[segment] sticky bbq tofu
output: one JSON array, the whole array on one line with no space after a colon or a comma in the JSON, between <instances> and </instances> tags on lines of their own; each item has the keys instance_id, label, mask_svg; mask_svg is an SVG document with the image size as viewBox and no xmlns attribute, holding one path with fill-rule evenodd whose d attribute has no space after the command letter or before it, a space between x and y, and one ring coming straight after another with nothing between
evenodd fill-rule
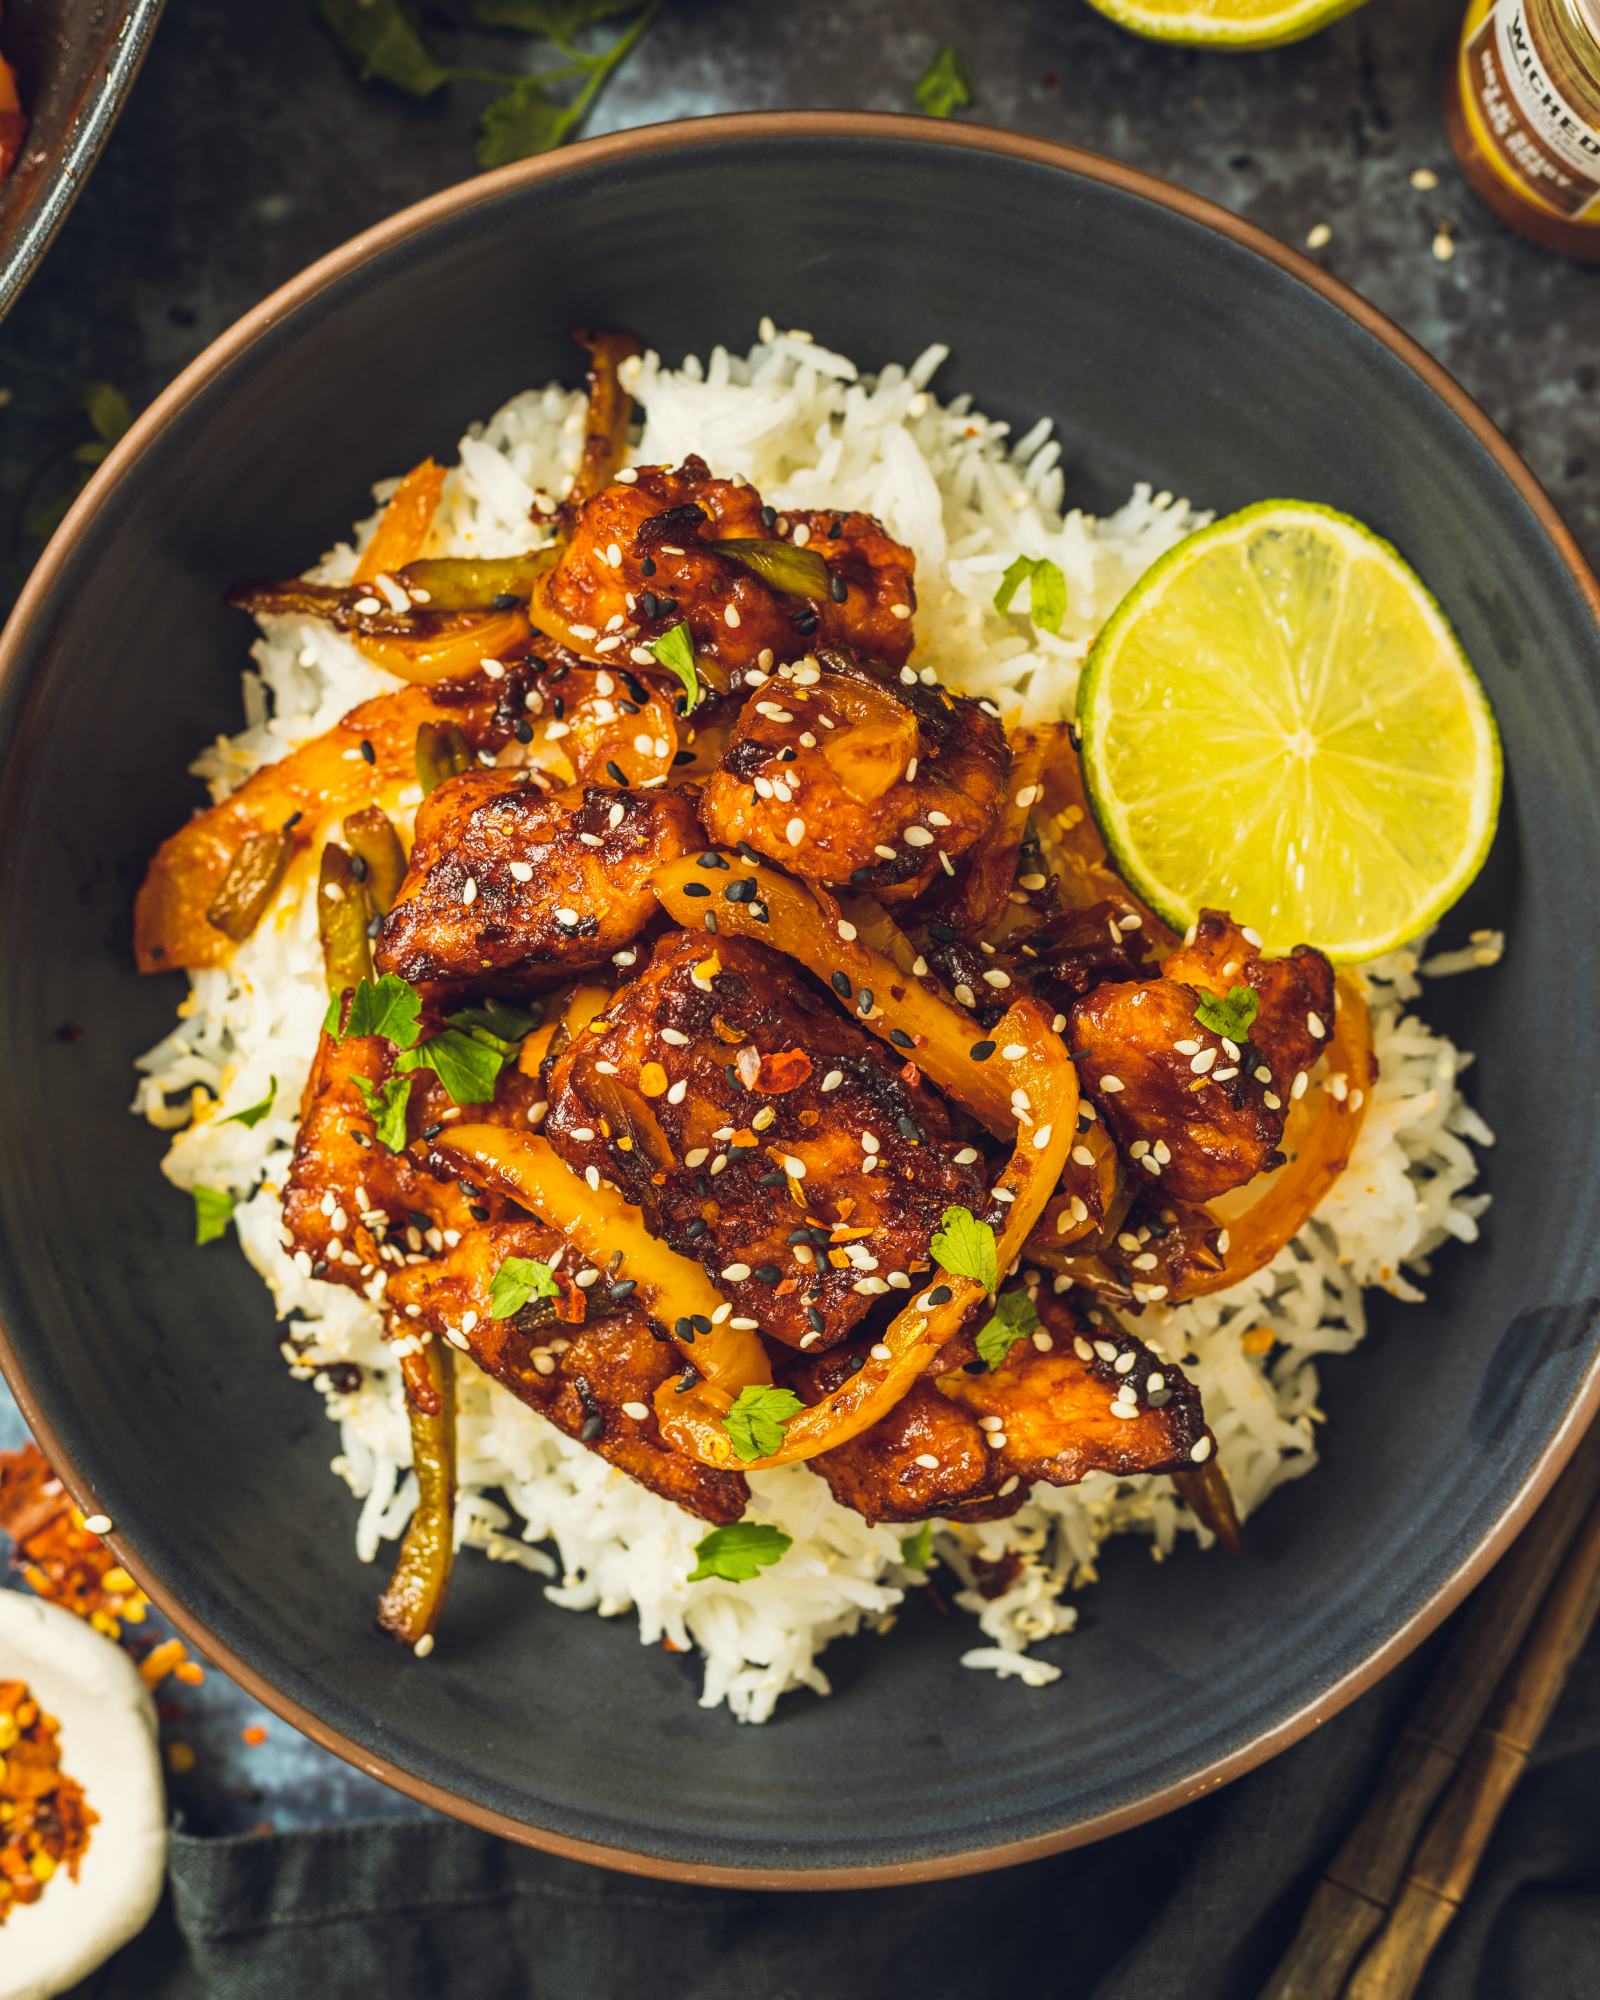
<instances>
[{"instance_id":1,"label":"sticky bbq tofu","mask_svg":"<svg viewBox=\"0 0 1600 2000\"><path fill-rule=\"evenodd\" d=\"M649 881L654 869L701 844L692 801L685 792L580 786L547 791L525 771L495 769L464 773L439 785L419 808L409 865L401 890L376 939L374 964L413 983L472 984L492 975L513 975L512 983L537 984L602 965L660 914Z\"/></svg>"},{"instance_id":2,"label":"sticky bbq tofu","mask_svg":"<svg viewBox=\"0 0 1600 2000\"><path fill-rule=\"evenodd\" d=\"M590 655L653 668L650 643L685 622L703 674L718 692L828 642L860 646L897 666L908 657L913 639L914 557L870 516L854 513L777 513L746 481L713 477L704 461L691 455L679 468L635 467L575 510L564 552L542 589L543 599L578 648Z\"/></svg>"},{"instance_id":3,"label":"sticky bbq tofu","mask_svg":"<svg viewBox=\"0 0 1600 2000\"><path fill-rule=\"evenodd\" d=\"M285 1245L305 1273L372 1295L381 1276L395 1274L411 1258L442 1250L453 1236L504 1212L507 1203L436 1175L416 1152L388 1147L377 1138L375 1113L397 1077L394 1046L379 1036L354 1035L339 1039L324 1030L303 1095L300 1128L283 1195ZM419 1067L411 1075L405 1113L408 1146L461 1115L431 1070ZM534 1081L507 1064L498 1079L494 1104L472 1115L525 1126L539 1094Z\"/></svg>"},{"instance_id":4,"label":"sticky bbq tofu","mask_svg":"<svg viewBox=\"0 0 1600 2000\"><path fill-rule=\"evenodd\" d=\"M400 1321L425 1328L463 1350L493 1378L563 1431L651 1490L710 1522L724 1524L740 1518L750 1492L742 1474L708 1467L673 1451L661 1438L652 1402L659 1386L682 1373L683 1361L664 1331L631 1301L631 1290L611 1288L558 1233L533 1220L517 1219L470 1227L442 1257L396 1270L388 1285L387 1303ZM494 1317L494 1279L507 1257L535 1260L551 1268L559 1295L533 1299L505 1317Z\"/></svg>"},{"instance_id":5,"label":"sticky bbq tofu","mask_svg":"<svg viewBox=\"0 0 1600 2000\"><path fill-rule=\"evenodd\" d=\"M791 1348L824 1348L840 1341L881 1295L905 1289L928 1262L928 1243L949 1205L983 1208L989 1179L979 1150L955 1131L943 1101L776 953L743 939L679 932L658 942L647 968L553 1064L545 1136L579 1173L613 1182L669 1246L700 1261L740 1319ZM726 868L706 871L708 890L729 880Z\"/></svg>"},{"instance_id":6,"label":"sticky bbq tofu","mask_svg":"<svg viewBox=\"0 0 1600 2000\"><path fill-rule=\"evenodd\" d=\"M1035 1481L1069 1487L1095 1471L1122 1477L1182 1470L1209 1459L1213 1447L1195 1385L1142 1341L1112 1325L1089 1321L1042 1285L1035 1300L1040 1326L1013 1346L995 1370L975 1358L936 1377L922 1377L885 1418L853 1439L811 1461L838 1501L874 1522L1000 1518L1021 1507ZM843 1381L851 1359L844 1351L800 1363L791 1386L805 1399L814 1400Z\"/></svg>"},{"instance_id":7,"label":"sticky bbq tofu","mask_svg":"<svg viewBox=\"0 0 1600 2000\"><path fill-rule=\"evenodd\" d=\"M1169 955L1158 979L1098 985L1070 1009L1068 1038L1082 1086L1127 1159L1158 1182L1165 1197L1184 1202L1207 1201L1282 1163L1279 1147L1289 1103L1305 1090L1309 1073L1333 1031L1334 973L1323 955L1302 945L1286 958L1269 960L1227 916L1208 910L1199 918L1194 941ZM1207 1024L1197 1009L1216 1020L1251 1018L1241 1039ZM1228 996L1241 987L1254 997L1237 1012ZM1206 1002L1225 1002L1224 1014Z\"/></svg>"},{"instance_id":8,"label":"sticky bbq tofu","mask_svg":"<svg viewBox=\"0 0 1600 2000\"><path fill-rule=\"evenodd\" d=\"M954 871L954 865L995 823L1005 802L1010 756L1000 719L977 701L926 685L907 668L903 677L840 649L826 649L778 672L744 706L702 803L702 818L713 837L727 844L743 842L805 880L865 889L889 903L910 899Z\"/></svg>"}]
</instances>

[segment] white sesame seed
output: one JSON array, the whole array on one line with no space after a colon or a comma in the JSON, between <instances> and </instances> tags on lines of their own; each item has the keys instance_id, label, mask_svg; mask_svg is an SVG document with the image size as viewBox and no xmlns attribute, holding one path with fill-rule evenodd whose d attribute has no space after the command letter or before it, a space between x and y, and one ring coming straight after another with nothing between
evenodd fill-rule
<instances>
[{"instance_id":1,"label":"white sesame seed","mask_svg":"<svg viewBox=\"0 0 1600 2000\"><path fill-rule=\"evenodd\" d=\"M898 602L890 606L891 615L898 619L909 619L913 613L909 604Z\"/></svg>"},{"instance_id":2,"label":"white sesame seed","mask_svg":"<svg viewBox=\"0 0 1600 2000\"><path fill-rule=\"evenodd\" d=\"M954 1157L954 1163L958 1165L968 1165L976 1163L979 1157L977 1150L969 1146L961 1149Z\"/></svg>"},{"instance_id":3,"label":"white sesame seed","mask_svg":"<svg viewBox=\"0 0 1600 2000\"><path fill-rule=\"evenodd\" d=\"M1191 1449L1189 1456L1194 1463L1203 1463L1212 1454L1212 1439L1207 1435L1198 1439Z\"/></svg>"},{"instance_id":4,"label":"white sesame seed","mask_svg":"<svg viewBox=\"0 0 1600 2000\"><path fill-rule=\"evenodd\" d=\"M796 816L788 821L785 831L787 840L790 845L797 847L803 842L806 834L806 823L802 817Z\"/></svg>"},{"instance_id":5,"label":"white sesame seed","mask_svg":"<svg viewBox=\"0 0 1600 2000\"><path fill-rule=\"evenodd\" d=\"M1033 1138L1033 1143L1035 1150L1044 1151L1049 1144L1052 1134L1052 1126L1048 1123L1039 1127Z\"/></svg>"},{"instance_id":6,"label":"white sesame seed","mask_svg":"<svg viewBox=\"0 0 1600 2000\"><path fill-rule=\"evenodd\" d=\"M725 605L723 615L725 624L731 629L737 629L741 623L740 615L736 605L731 602Z\"/></svg>"},{"instance_id":7,"label":"white sesame seed","mask_svg":"<svg viewBox=\"0 0 1600 2000\"><path fill-rule=\"evenodd\" d=\"M1071 1157L1076 1164L1087 1167L1092 1167L1095 1163L1095 1155L1088 1147L1082 1144L1077 1144L1072 1148Z\"/></svg>"},{"instance_id":8,"label":"white sesame seed","mask_svg":"<svg viewBox=\"0 0 1600 2000\"><path fill-rule=\"evenodd\" d=\"M837 1069L832 1069L824 1077L820 1086L821 1091L825 1093L830 1092L838 1088L843 1083L843 1072Z\"/></svg>"},{"instance_id":9,"label":"white sesame seed","mask_svg":"<svg viewBox=\"0 0 1600 2000\"><path fill-rule=\"evenodd\" d=\"M83 1526L86 1531L97 1536L109 1535L113 1528L113 1523L110 1517L102 1513L95 1513L84 1517Z\"/></svg>"},{"instance_id":10,"label":"white sesame seed","mask_svg":"<svg viewBox=\"0 0 1600 2000\"><path fill-rule=\"evenodd\" d=\"M579 920L578 914L575 909L565 906L558 906L553 912L554 919L560 925L567 927L576 926Z\"/></svg>"},{"instance_id":11,"label":"white sesame seed","mask_svg":"<svg viewBox=\"0 0 1600 2000\"><path fill-rule=\"evenodd\" d=\"M478 892L478 887L475 878L469 877L462 888L461 901L463 905L469 906L475 902Z\"/></svg>"},{"instance_id":12,"label":"white sesame seed","mask_svg":"<svg viewBox=\"0 0 1600 2000\"><path fill-rule=\"evenodd\" d=\"M982 976L985 983L993 988L1000 989L1008 988L1011 984L1010 974L998 969L989 969L984 972Z\"/></svg>"},{"instance_id":13,"label":"white sesame seed","mask_svg":"<svg viewBox=\"0 0 1600 2000\"><path fill-rule=\"evenodd\" d=\"M621 567L622 554L619 546L614 542L607 546L605 553L605 559L609 566L615 569Z\"/></svg>"},{"instance_id":14,"label":"white sesame seed","mask_svg":"<svg viewBox=\"0 0 1600 2000\"><path fill-rule=\"evenodd\" d=\"M649 1408L645 1403L637 1401L627 1401L621 1407L623 1414L636 1421L643 1421L647 1419L650 1413Z\"/></svg>"},{"instance_id":15,"label":"white sesame seed","mask_svg":"<svg viewBox=\"0 0 1600 2000\"><path fill-rule=\"evenodd\" d=\"M938 1458L930 1453L917 1454L914 1462L919 1466L930 1470L937 1469L939 1464Z\"/></svg>"},{"instance_id":16,"label":"white sesame seed","mask_svg":"<svg viewBox=\"0 0 1600 2000\"><path fill-rule=\"evenodd\" d=\"M903 838L907 845L916 848L931 846L935 836L923 827L914 825L904 829Z\"/></svg>"},{"instance_id":17,"label":"white sesame seed","mask_svg":"<svg viewBox=\"0 0 1600 2000\"><path fill-rule=\"evenodd\" d=\"M1189 1067L1192 1073L1202 1076L1211 1070L1216 1061L1218 1052L1215 1048L1204 1048L1190 1060Z\"/></svg>"},{"instance_id":18,"label":"white sesame seed","mask_svg":"<svg viewBox=\"0 0 1600 2000\"><path fill-rule=\"evenodd\" d=\"M1326 1031L1322 1018L1313 1010L1306 1015L1306 1022L1308 1033L1315 1039L1321 1040L1325 1037Z\"/></svg>"},{"instance_id":19,"label":"white sesame seed","mask_svg":"<svg viewBox=\"0 0 1600 2000\"><path fill-rule=\"evenodd\" d=\"M872 1359L880 1361L887 1361L893 1358L891 1347L881 1342L874 1344L870 1350L870 1355Z\"/></svg>"},{"instance_id":20,"label":"white sesame seed","mask_svg":"<svg viewBox=\"0 0 1600 2000\"><path fill-rule=\"evenodd\" d=\"M1120 1078L1111 1074L1107 1074L1100 1077L1099 1086L1105 1094L1115 1094L1124 1090L1125 1086Z\"/></svg>"},{"instance_id":21,"label":"white sesame seed","mask_svg":"<svg viewBox=\"0 0 1600 2000\"><path fill-rule=\"evenodd\" d=\"M738 1282L750 1277L751 1266L741 1262L735 1262L723 1268L720 1275L723 1280L730 1282Z\"/></svg>"},{"instance_id":22,"label":"white sesame seed","mask_svg":"<svg viewBox=\"0 0 1600 2000\"><path fill-rule=\"evenodd\" d=\"M883 843L875 844L873 851L876 857L887 860L892 860L897 858L895 849Z\"/></svg>"},{"instance_id":23,"label":"white sesame seed","mask_svg":"<svg viewBox=\"0 0 1600 2000\"><path fill-rule=\"evenodd\" d=\"M1308 1084L1308 1075L1303 1071L1296 1074L1290 1093L1292 1099L1297 1100L1304 1095Z\"/></svg>"}]
</instances>

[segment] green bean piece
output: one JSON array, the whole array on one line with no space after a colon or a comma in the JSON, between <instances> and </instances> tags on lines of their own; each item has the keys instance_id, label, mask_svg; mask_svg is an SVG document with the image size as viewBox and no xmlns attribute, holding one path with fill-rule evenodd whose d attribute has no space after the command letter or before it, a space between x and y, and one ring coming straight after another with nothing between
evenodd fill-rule
<instances>
[{"instance_id":1,"label":"green bean piece","mask_svg":"<svg viewBox=\"0 0 1600 2000\"><path fill-rule=\"evenodd\" d=\"M392 824L381 808L373 806L346 817L343 823L344 837L372 910L379 915L386 915L397 897L407 866L405 852Z\"/></svg>"},{"instance_id":2,"label":"green bean piece","mask_svg":"<svg viewBox=\"0 0 1600 2000\"><path fill-rule=\"evenodd\" d=\"M430 1407L422 1408L413 1384L407 1383L413 1466L419 1495L388 1587L378 1602L378 1622L385 1631L413 1648L433 1633L448 1589L453 1559L453 1524L456 1483L456 1406L453 1350L442 1340L432 1339L413 1360L426 1377L424 1394Z\"/></svg>"},{"instance_id":3,"label":"green bean piece","mask_svg":"<svg viewBox=\"0 0 1600 2000\"><path fill-rule=\"evenodd\" d=\"M797 547L783 540L729 539L704 544L717 553L737 561L775 591L821 600L828 598L830 591L829 573L825 561L814 549Z\"/></svg>"},{"instance_id":4,"label":"green bean piece","mask_svg":"<svg viewBox=\"0 0 1600 2000\"><path fill-rule=\"evenodd\" d=\"M317 917L328 989L334 1000L374 975L368 933L371 909L347 850L330 841L323 848L317 894Z\"/></svg>"},{"instance_id":5,"label":"green bean piece","mask_svg":"<svg viewBox=\"0 0 1600 2000\"><path fill-rule=\"evenodd\" d=\"M397 573L396 581L410 590L425 590L424 608L431 613L479 612L495 608L508 609L507 599L526 604L540 576L553 566L558 551L553 548L505 558L439 558L418 560Z\"/></svg>"},{"instance_id":6,"label":"green bean piece","mask_svg":"<svg viewBox=\"0 0 1600 2000\"><path fill-rule=\"evenodd\" d=\"M243 943L255 930L280 885L293 851L293 840L286 830L248 834L234 855L218 892L207 912L207 921L237 943Z\"/></svg>"},{"instance_id":7,"label":"green bean piece","mask_svg":"<svg viewBox=\"0 0 1600 2000\"><path fill-rule=\"evenodd\" d=\"M471 769L473 761L471 747L457 724L422 723L418 729L415 747L415 758L418 779L425 797L449 778Z\"/></svg>"}]
</instances>

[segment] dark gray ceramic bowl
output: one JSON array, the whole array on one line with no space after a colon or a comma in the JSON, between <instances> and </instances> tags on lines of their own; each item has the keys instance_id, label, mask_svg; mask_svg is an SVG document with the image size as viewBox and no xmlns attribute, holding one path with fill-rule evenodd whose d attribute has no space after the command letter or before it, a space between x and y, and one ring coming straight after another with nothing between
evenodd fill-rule
<instances>
[{"instance_id":1,"label":"dark gray ceramic bowl","mask_svg":"<svg viewBox=\"0 0 1600 2000\"><path fill-rule=\"evenodd\" d=\"M0 188L0 316L10 308L57 232L100 153L136 75L160 16L163 0L24 0L5 8L0 46L16 69L22 103L31 123L20 160Z\"/></svg>"},{"instance_id":2,"label":"dark gray ceramic bowl","mask_svg":"<svg viewBox=\"0 0 1600 2000\"><path fill-rule=\"evenodd\" d=\"M1524 1521L1597 1403L1595 880L1600 878L1600 594L1534 482L1463 394L1390 326L1312 267L1213 208L1108 163L1013 137L890 119L801 115L712 121L611 138L444 193L329 258L253 313L186 372L115 451L48 550L0 645L0 1306L11 1385L83 1506L115 1519L114 1545L182 1628L267 1703L366 1769L482 1825L574 1855L699 1880L832 1885L979 1869L1089 1839L1166 1809L1267 1757L1367 1686L1442 1617ZM326 1467L334 1441L315 1397L284 1374L267 1297L239 1255L191 1247L189 1206L159 1176L160 1138L126 1115L131 1057L165 1030L179 983L133 976L127 907L146 856L195 799L184 769L197 743L236 724L244 625L219 596L229 578L293 571L364 509L373 476L453 446L465 422L524 385L573 371L574 322L630 324L671 355L749 339L762 311L876 362L950 341L945 384L1024 424L1045 411L1061 426L1075 497L1099 505L1142 476L1226 509L1268 495L1299 495L1354 512L1405 550L1444 601L1497 704L1510 768L1503 827L1491 865L1457 923L1504 922L1512 950L1498 972L1438 989L1429 1007L1482 1058L1472 1094L1500 1135L1486 1242L1442 1256L1426 1306L1380 1308L1361 1354L1327 1366L1325 1463L1256 1518L1240 1561L1187 1552L1158 1572L1140 1547L1114 1548L1049 1692L960 1670L964 1633L926 1613L827 1654L834 1699L793 1698L759 1731L696 1708L694 1664L638 1647L627 1623L569 1616L497 1567L463 1564L445 1642L424 1668L373 1630L374 1574L351 1555L351 1503Z\"/></svg>"}]
</instances>

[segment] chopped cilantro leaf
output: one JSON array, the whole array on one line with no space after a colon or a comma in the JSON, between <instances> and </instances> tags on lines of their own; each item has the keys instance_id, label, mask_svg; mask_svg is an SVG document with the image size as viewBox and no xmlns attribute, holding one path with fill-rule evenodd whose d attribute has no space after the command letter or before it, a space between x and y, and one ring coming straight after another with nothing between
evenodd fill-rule
<instances>
[{"instance_id":1,"label":"chopped cilantro leaf","mask_svg":"<svg viewBox=\"0 0 1600 2000\"><path fill-rule=\"evenodd\" d=\"M962 58L952 47L941 48L916 83L913 95L920 110L932 117L947 118L956 110L972 105L973 97L970 79Z\"/></svg>"},{"instance_id":2,"label":"chopped cilantro leaf","mask_svg":"<svg viewBox=\"0 0 1600 2000\"><path fill-rule=\"evenodd\" d=\"M449 1025L465 1033L497 1044L509 1055L537 1023L539 1016L492 997L477 1006L459 1011L447 1017Z\"/></svg>"},{"instance_id":3,"label":"chopped cilantro leaf","mask_svg":"<svg viewBox=\"0 0 1600 2000\"><path fill-rule=\"evenodd\" d=\"M490 1317L497 1320L508 1318L520 1311L531 1299L559 1296L559 1289L548 1264L536 1259L508 1256L501 1263L493 1277L490 1296Z\"/></svg>"},{"instance_id":4,"label":"chopped cilantro leaf","mask_svg":"<svg viewBox=\"0 0 1600 2000\"><path fill-rule=\"evenodd\" d=\"M979 1331L976 1338L977 1355L994 1371L1002 1364L1013 1345L1032 1334L1039 1324L1039 1316L1026 1290L1013 1290L997 1297L994 1313Z\"/></svg>"},{"instance_id":5,"label":"chopped cilantro leaf","mask_svg":"<svg viewBox=\"0 0 1600 2000\"><path fill-rule=\"evenodd\" d=\"M411 1082L410 1075L394 1075L376 1089L364 1078L358 1075L353 1080L374 1122L375 1135L381 1145L396 1153L404 1149L407 1136L406 1114Z\"/></svg>"},{"instance_id":6,"label":"chopped cilantro leaf","mask_svg":"<svg viewBox=\"0 0 1600 2000\"><path fill-rule=\"evenodd\" d=\"M222 1120L224 1124L237 1122L249 1129L253 1129L258 1124L270 1113L275 1100L277 1085L276 1076L269 1078L269 1088L266 1096L253 1105Z\"/></svg>"},{"instance_id":7,"label":"chopped cilantro leaf","mask_svg":"<svg viewBox=\"0 0 1600 2000\"><path fill-rule=\"evenodd\" d=\"M925 1571L930 1564L932 1549L932 1524L926 1520L919 1525L914 1534L901 1542L901 1561L904 1566L919 1571Z\"/></svg>"},{"instance_id":8,"label":"chopped cilantro leaf","mask_svg":"<svg viewBox=\"0 0 1600 2000\"><path fill-rule=\"evenodd\" d=\"M1235 984L1224 999L1208 994L1202 997L1195 1009L1195 1019L1213 1032L1241 1046L1246 1043L1259 1009L1259 997L1252 987Z\"/></svg>"},{"instance_id":9,"label":"chopped cilantro leaf","mask_svg":"<svg viewBox=\"0 0 1600 2000\"><path fill-rule=\"evenodd\" d=\"M742 1389L723 1419L724 1428L739 1459L750 1461L770 1454L781 1448L787 1423L805 1406L791 1390L771 1385L750 1384Z\"/></svg>"},{"instance_id":10,"label":"chopped cilantro leaf","mask_svg":"<svg viewBox=\"0 0 1600 2000\"><path fill-rule=\"evenodd\" d=\"M995 1236L990 1225L979 1220L965 1206L952 1206L944 1212L940 1230L933 1235L930 1244L931 1253L940 1267L950 1274L975 1280L989 1292L996 1291L999 1282L998 1251Z\"/></svg>"},{"instance_id":11,"label":"chopped cilantro leaf","mask_svg":"<svg viewBox=\"0 0 1600 2000\"><path fill-rule=\"evenodd\" d=\"M688 1581L716 1578L737 1583L753 1579L761 1569L777 1562L792 1544L792 1537L776 1527L760 1523L739 1522L711 1531L695 1545L696 1567L689 1575Z\"/></svg>"},{"instance_id":12,"label":"chopped cilantro leaf","mask_svg":"<svg viewBox=\"0 0 1600 2000\"><path fill-rule=\"evenodd\" d=\"M1019 555L1008 567L995 594L994 607L1003 614L1009 613L1018 590L1025 581L1029 587L1029 617L1035 626L1059 633L1068 606L1064 572L1052 559Z\"/></svg>"},{"instance_id":13,"label":"chopped cilantro leaf","mask_svg":"<svg viewBox=\"0 0 1600 2000\"><path fill-rule=\"evenodd\" d=\"M700 687L690 631L686 622L681 621L657 639L650 642L649 649L660 663L679 678L685 689L687 706L692 712L700 698Z\"/></svg>"},{"instance_id":14,"label":"chopped cilantro leaf","mask_svg":"<svg viewBox=\"0 0 1600 2000\"><path fill-rule=\"evenodd\" d=\"M449 80L451 71L437 60L420 32L414 7L405 0L315 0L316 13L364 77L376 77L416 97L428 97Z\"/></svg>"},{"instance_id":15,"label":"chopped cilantro leaf","mask_svg":"<svg viewBox=\"0 0 1600 2000\"><path fill-rule=\"evenodd\" d=\"M477 1037L450 1027L411 1048L403 1050L396 1059L396 1068L404 1072L424 1067L434 1071L453 1102L458 1105L484 1104L493 1100L496 1084L507 1057L504 1047L488 1045Z\"/></svg>"},{"instance_id":16,"label":"chopped cilantro leaf","mask_svg":"<svg viewBox=\"0 0 1600 2000\"><path fill-rule=\"evenodd\" d=\"M224 1237L235 1207L234 1197L228 1192L198 1185L191 1189L195 1215L195 1243L199 1245Z\"/></svg>"},{"instance_id":17,"label":"chopped cilantro leaf","mask_svg":"<svg viewBox=\"0 0 1600 2000\"><path fill-rule=\"evenodd\" d=\"M348 1014L342 1031L338 1025L339 1001L334 999L323 1024L337 1040L359 1035L381 1036L401 1048L409 1048L417 1036L421 1011L420 997L404 978L386 973L375 981L363 979L353 990Z\"/></svg>"}]
</instances>

